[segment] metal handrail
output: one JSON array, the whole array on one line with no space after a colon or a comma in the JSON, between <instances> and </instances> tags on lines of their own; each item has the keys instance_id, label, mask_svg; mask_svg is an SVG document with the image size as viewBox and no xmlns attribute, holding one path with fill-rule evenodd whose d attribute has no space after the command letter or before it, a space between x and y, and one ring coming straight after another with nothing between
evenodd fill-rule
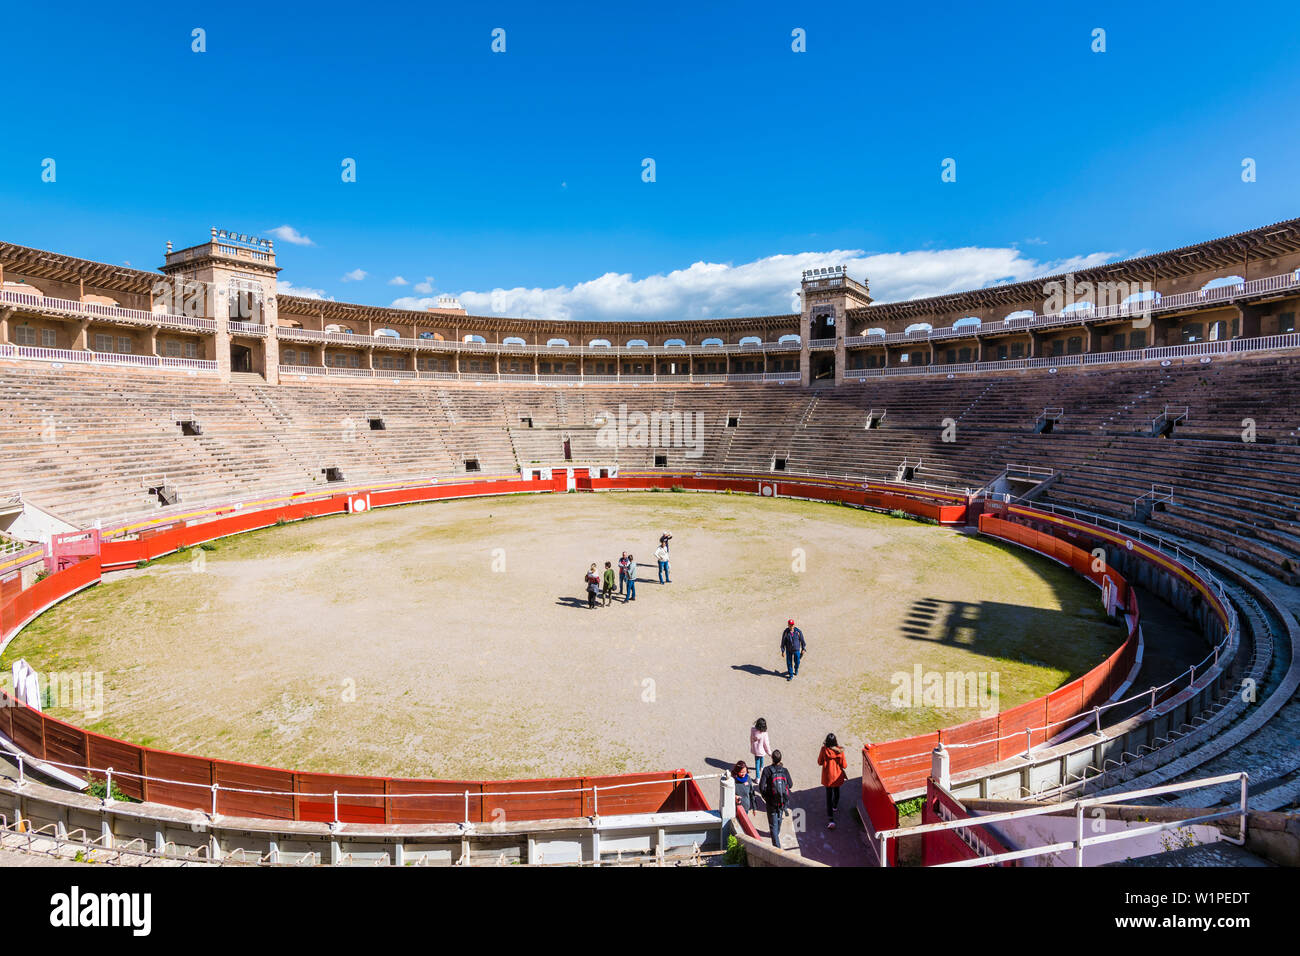
<instances>
[{"instance_id":1,"label":"metal handrail","mask_svg":"<svg viewBox=\"0 0 1300 956\"><path fill-rule=\"evenodd\" d=\"M1188 827L1194 824L1234 816L1239 818L1239 837L1222 836L1225 841L1241 846L1246 842L1248 806L1248 773L1240 772L1198 780L1178 782L1141 790L1107 796L1080 798L1072 801L940 822L905 828L901 827L877 832L879 865L888 868L888 841L903 835L912 836L987 825L1072 810L1076 815L1076 834L1073 840L936 865L959 867L979 866L1045 855L1075 849L1075 866L1083 867L1083 850L1088 846L1121 841L1153 833ZM1138 800L1169 793L1220 785L1232 781L1240 781L1239 808L1195 816L1191 818L1092 837L1084 837L1084 809L1093 806L1100 806Z\"/></svg>"}]
</instances>

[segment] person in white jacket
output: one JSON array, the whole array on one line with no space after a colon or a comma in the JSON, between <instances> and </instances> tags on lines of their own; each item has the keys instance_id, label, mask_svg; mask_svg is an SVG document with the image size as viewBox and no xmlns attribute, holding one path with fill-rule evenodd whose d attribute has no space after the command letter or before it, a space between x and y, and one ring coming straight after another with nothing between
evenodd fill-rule
<instances>
[{"instance_id":1,"label":"person in white jacket","mask_svg":"<svg viewBox=\"0 0 1300 956\"><path fill-rule=\"evenodd\" d=\"M661 544L655 553L658 564L658 575L660 584L667 583L671 583L669 572L669 552L666 544Z\"/></svg>"}]
</instances>

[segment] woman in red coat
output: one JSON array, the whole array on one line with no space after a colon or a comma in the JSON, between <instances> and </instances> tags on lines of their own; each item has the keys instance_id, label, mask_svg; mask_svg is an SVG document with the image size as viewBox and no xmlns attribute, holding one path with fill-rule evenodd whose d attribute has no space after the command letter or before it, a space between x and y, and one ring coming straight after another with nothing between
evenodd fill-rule
<instances>
[{"instance_id":1,"label":"woman in red coat","mask_svg":"<svg viewBox=\"0 0 1300 956\"><path fill-rule=\"evenodd\" d=\"M839 803L840 789L847 778L847 763L844 749L839 746L836 736L832 733L827 735L818 757L818 763L822 768L822 783L826 790L826 801L828 820L827 829L835 829L834 813Z\"/></svg>"}]
</instances>

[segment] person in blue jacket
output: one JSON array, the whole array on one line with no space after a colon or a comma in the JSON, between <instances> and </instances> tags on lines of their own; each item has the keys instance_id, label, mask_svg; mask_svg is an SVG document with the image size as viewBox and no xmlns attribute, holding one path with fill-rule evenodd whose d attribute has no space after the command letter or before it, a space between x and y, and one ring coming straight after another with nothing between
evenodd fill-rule
<instances>
[{"instance_id":1,"label":"person in blue jacket","mask_svg":"<svg viewBox=\"0 0 1300 956\"><path fill-rule=\"evenodd\" d=\"M801 658L807 646L802 632L791 618L781 638L780 651L785 656L787 667L787 682L793 679L798 673Z\"/></svg>"}]
</instances>

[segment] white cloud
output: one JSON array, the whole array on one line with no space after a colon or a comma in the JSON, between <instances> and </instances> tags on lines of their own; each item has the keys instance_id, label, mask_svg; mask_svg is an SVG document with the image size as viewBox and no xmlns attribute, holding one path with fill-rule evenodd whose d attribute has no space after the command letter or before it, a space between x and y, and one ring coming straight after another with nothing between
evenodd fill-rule
<instances>
[{"instance_id":1,"label":"white cloud","mask_svg":"<svg viewBox=\"0 0 1300 956\"><path fill-rule=\"evenodd\" d=\"M277 295L289 295L307 298L333 301L334 297L326 294L324 290L305 287L296 287L290 282L280 277L277 281Z\"/></svg>"},{"instance_id":2,"label":"white cloud","mask_svg":"<svg viewBox=\"0 0 1300 956\"><path fill-rule=\"evenodd\" d=\"M341 277L341 281L345 282L354 281L360 281L365 279L368 274L364 269L357 268L345 274Z\"/></svg>"},{"instance_id":3,"label":"white cloud","mask_svg":"<svg viewBox=\"0 0 1300 956\"><path fill-rule=\"evenodd\" d=\"M798 295L801 271L815 267L844 264L854 278L868 278L874 299L881 302L911 299L1022 281L1045 275L1093 267L1116 258L1116 253L1102 252L1055 261L1038 261L1016 248L969 247L945 250L924 250L866 255L862 250L835 250L776 255L742 264L696 262L687 268L640 278L612 272L575 285L544 288L498 288L488 291L462 291L459 300L470 314L558 319L635 320L682 319L779 314L799 311ZM425 308L435 300L407 297L392 303L396 308ZM416 292L432 292L431 279L414 287Z\"/></svg>"},{"instance_id":4,"label":"white cloud","mask_svg":"<svg viewBox=\"0 0 1300 956\"><path fill-rule=\"evenodd\" d=\"M389 285L404 286L410 283L403 277L399 275L389 280Z\"/></svg>"},{"instance_id":5,"label":"white cloud","mask_svg":"<svg viewBox=\"0 0 1300 956\"><path fill-rule=\"evenodd\" d=\"M277 239L295 245L312 246L316 244L308 237L300 233L293 227L286 224L275 228L268 231L268 235L272 236Z\"/></svg>"},{"instance_id":6,"label":"white cloud","mask_svg":"<svg viewBox=\"0 0 1300 956\"><path fill-rule=\"evenodd\" d=\"M417 283L414 287L415 292L423 294L428 294L433 292L433 276L426 276L424 281Z\"/></svg>"}]
</instances>

